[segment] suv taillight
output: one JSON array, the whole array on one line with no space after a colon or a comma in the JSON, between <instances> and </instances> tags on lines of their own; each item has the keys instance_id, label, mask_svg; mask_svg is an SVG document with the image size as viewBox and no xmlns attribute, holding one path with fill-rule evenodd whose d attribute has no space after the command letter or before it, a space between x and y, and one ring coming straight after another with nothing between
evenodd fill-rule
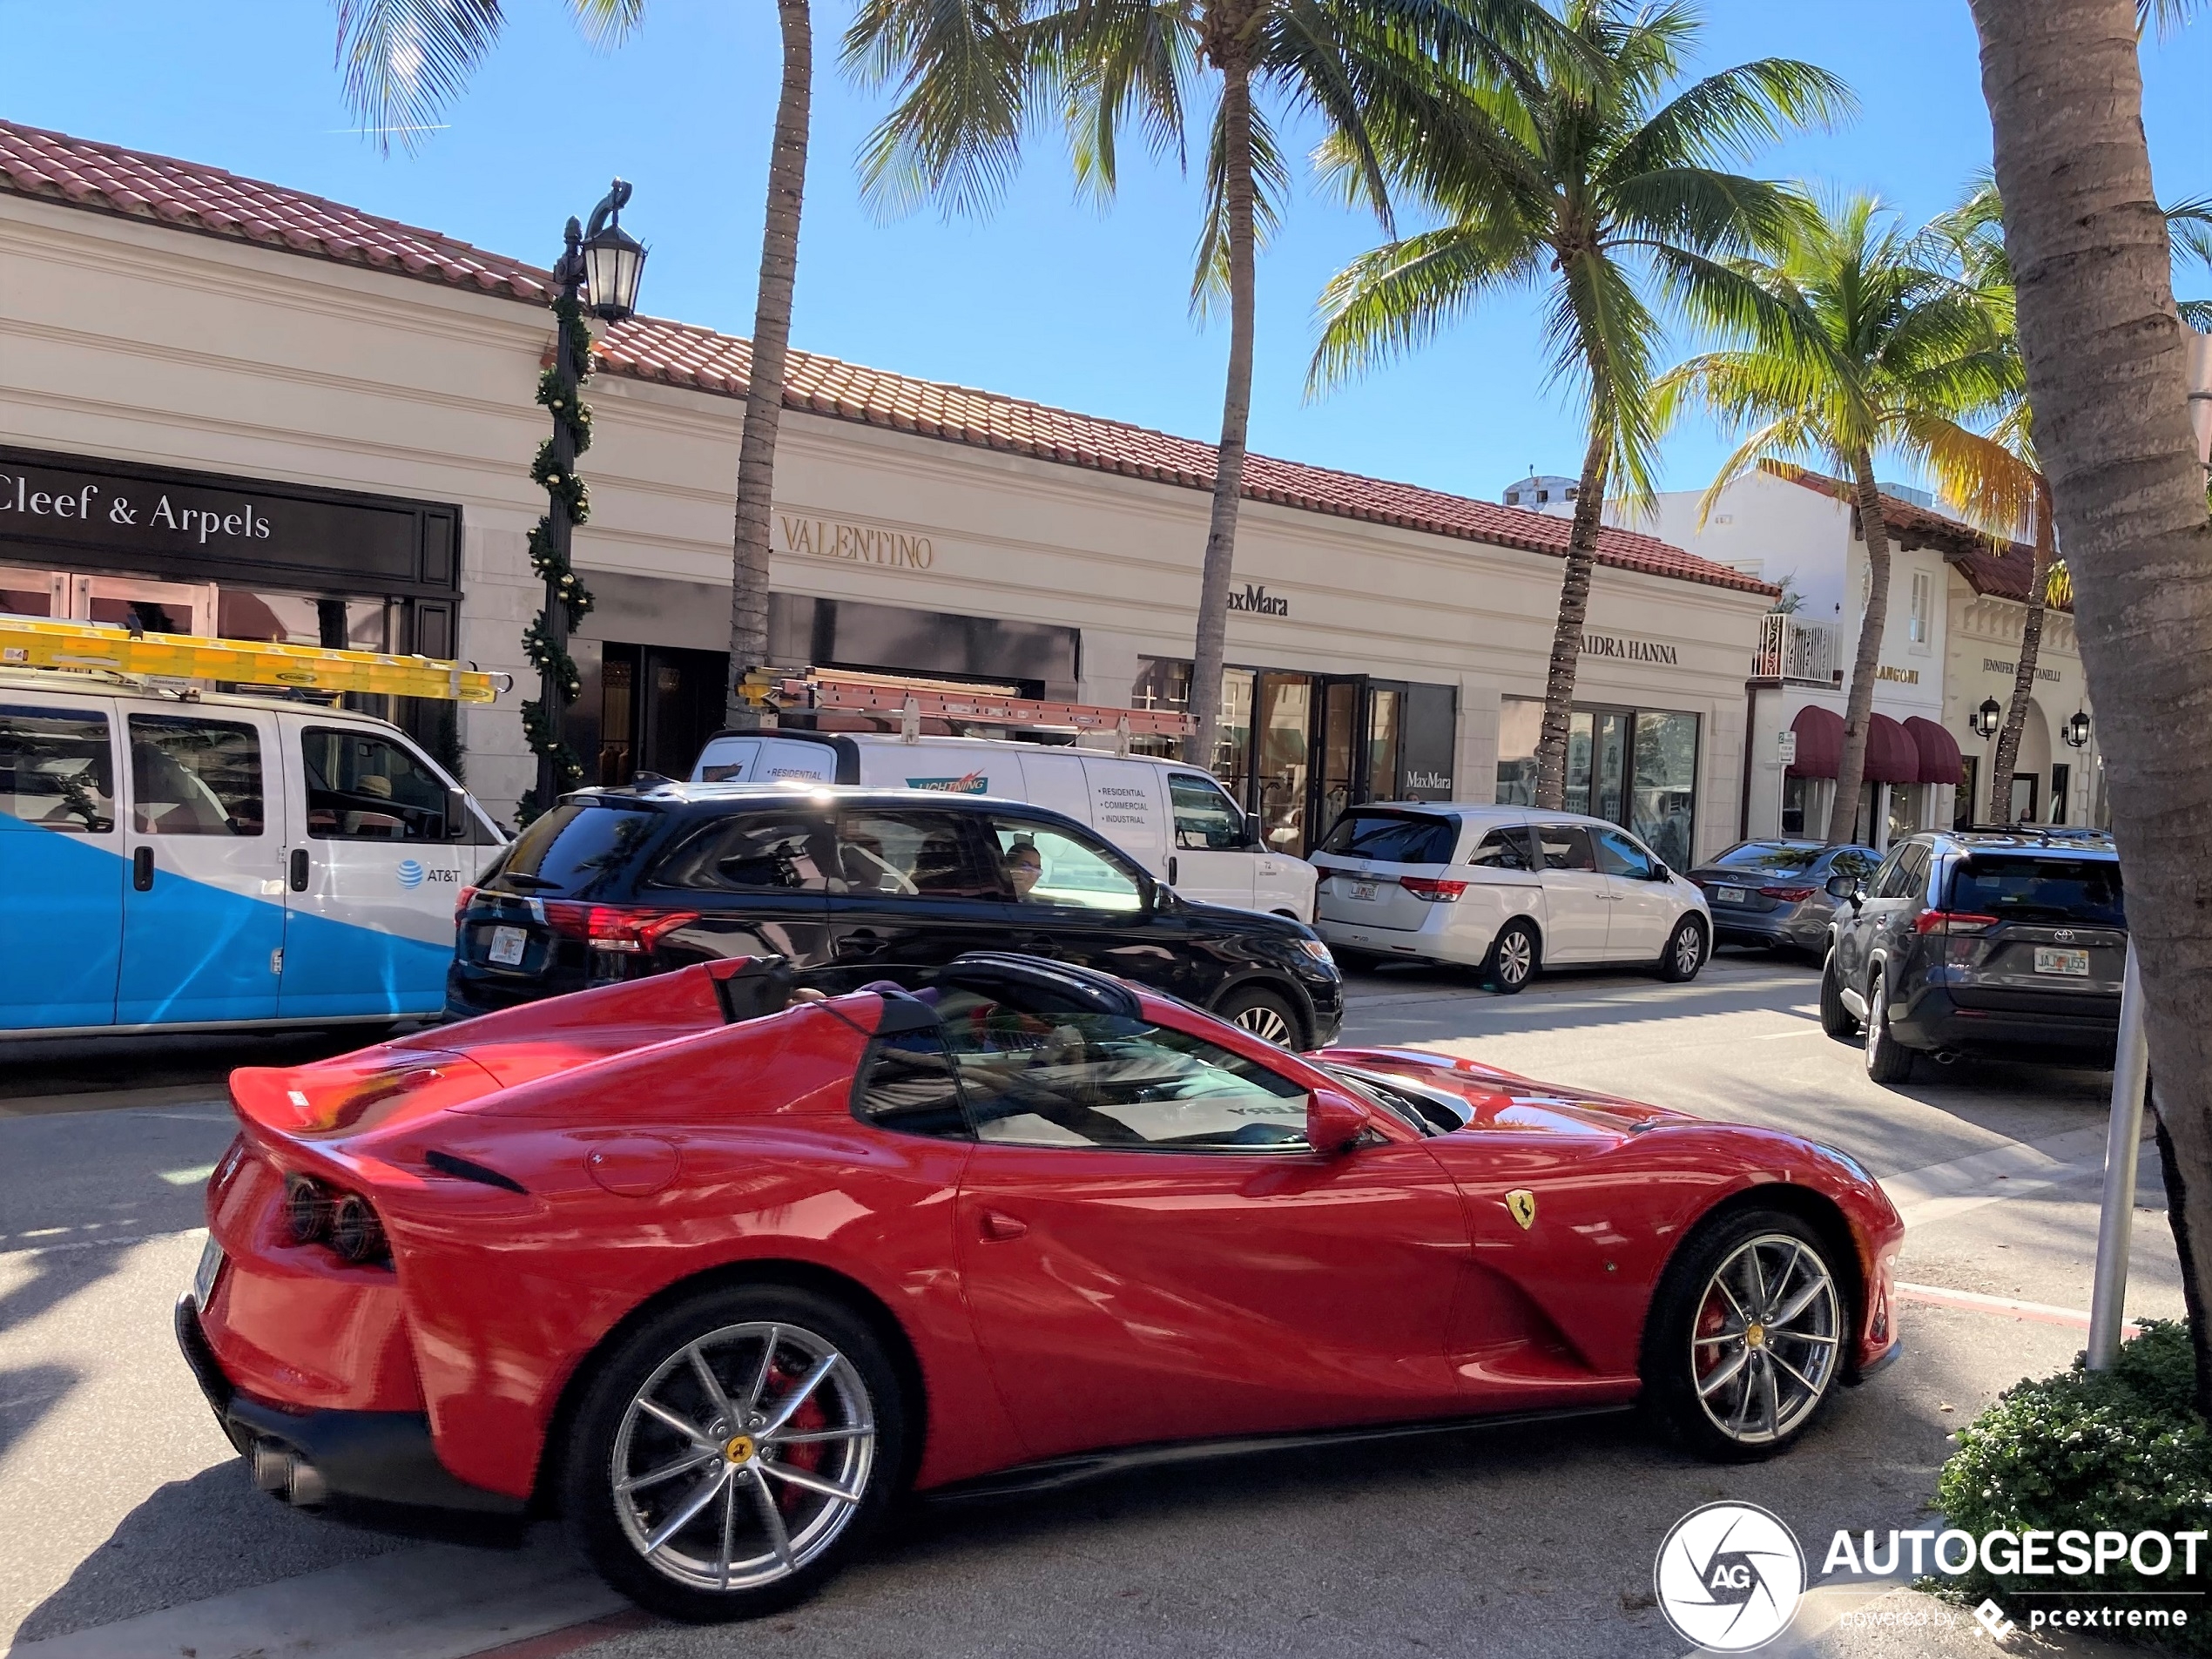
<instances>
[{"instance_id":1,"label":"suv taillight","mask_svg":"<svg viewBox=\"0 0 2212 1659\"><path fill-rule=\"evenodd\" d=\"M474 887L465 887L460 892L457 897L455 914L456 921L465 914L475 899L479 890Z\"/></svg>"},{"instance_id":2,"label":"suv taillight","mask_svg":"<svg viewBox=\"0 0 2212 1659\"><path fill-rule=\"evenodd\" d=\"M1977 935L2000 922L2000 918L1993 915L1929 910L1922 912L1913 923L1915 933L1923 935L1939 933L1952 937Z\"/></svg>"},{"instance_id":3,"label":"suv taillight","mask_svg":"<svg viewBox=\"0 0 2212 1659\"><path fill-rule=\"evenodd\" d=\"M590 949L625 954L648 954L664 934L698 920L700 913L587 904L573 901L547 900L542 904L547 925L556 934L583 940Z\"/></svg>"},{"instance_id":4,"label":"suv taillight","mask_svg":"<svg viewBox=\"0 0 2212 1659\"><path fill-rule=\"evenodd\" d=\"M1467 881L1406 875L1399 878L1401 887L1416 898L1431 902L1458 902L1469 884Z\"/></svg>"}]
</instances>

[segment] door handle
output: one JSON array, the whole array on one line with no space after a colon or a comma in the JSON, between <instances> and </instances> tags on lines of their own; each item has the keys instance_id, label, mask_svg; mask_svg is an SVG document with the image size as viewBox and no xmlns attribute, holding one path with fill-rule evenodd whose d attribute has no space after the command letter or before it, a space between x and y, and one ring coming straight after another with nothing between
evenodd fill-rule
<instances>
[{"instance_id":1,"label":"door handle","mask_svg":"<svg viewBox=\"0 0 2212 1659\"><path fill-rule=\"evenodd\" d=\"M885 948L885 941L871 930L860 929L840 937L835 943L835 954L840 956L868 956L879 954Z\"/></svg>"},{"instance_id":2,"label":"door handle","mask_svg":"<svg viewBox=\"0 0 2212 1659\"><path fill-rule=\"evenodd\" d=\"M132 884L135 890L141 892L150 891L153 886L154 872L153 849L149 846L142 845L135 849L132 857Z\"/></svg>"},{"instance_id":3,"label":"door handle","mask_svg":"<svg viewBox=\"0 0 2212 1659\"><path fill-rule=\"evenodd\" d=\"M1001 1242L1013 1240L1027 1234L1027 1224L996 1211L986 1209L980 1213L979 1220L981 1235L986 1241Z\"/></svg>"},{"instance_id":4,"label":"door handle","mask_svg":"<svg viewBox=\"0 0 2212 1659\"><path fill-rule=\"evenodd\" d=\"M1055 941L1048 934L1034 933L1018 933L1011 935L1011 941L1015 949L1022 954L1052 954Z\"/></svg>"},{"instance_id":5,"label":"door handle","mask_svg":"<svg viewBox=\"0 0 2212 1659\"><path fill-rule=\"evenodd\" d=\"M294 848L290 854L289 869L289 887L293 893L303 893L307 890L310 874L310 855L306 848Z\"/></svg>"},{"instance_id":6,"label":"door handle","mask_svg":"<svg viewBox=\"0 0 2212 1659\"><path fill-rule=\"evenodd\" d=\"M1176 855L1170 854L1168 859L1168 869L1167 873L1168 884L1171 887L1178 885L1178 860Z\"/></svg>"}]
</instances>

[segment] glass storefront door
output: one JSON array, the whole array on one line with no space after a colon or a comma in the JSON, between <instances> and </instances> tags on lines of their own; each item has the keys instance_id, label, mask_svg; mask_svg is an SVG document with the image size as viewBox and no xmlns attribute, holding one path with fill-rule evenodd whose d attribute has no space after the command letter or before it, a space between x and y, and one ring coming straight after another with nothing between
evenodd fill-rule
<instances>
[{"instance_id":1,"label":"glass storefront door","mask_svg":"<svg viewBox=\"0 0 2212 1659\"><path fill-rule=\"evenodd\" d=\"M1316 747L1319 759L1314 800L1310 810L1311 844L1318 844L1348 806L1362 795L1359 763L1362 757L1360 715L1365 680L1358 678L1325 680L1320 689L1319 722Z\"/></svg>"},{"instance_id":2,"label":"glass storefront door","mask_svg":"<svg viewBox=\"0 0 2212 1659\"><path fill-rule=\"evenodd\" d=\"M1566 809L1608 819L1629 828L1671 867L1688 867L1694 852L1699 730L1697 715L1669 711L1583 708L1570 715L1565 786ZM1543 704L1534 698L1501 699L1495 798L1500 804L1534 805Z\"/></svg>"},{"instance_id":3,"label":"glass storefront door","mask_svg":"<svg viewBox=\"0 0 2212 1659\"><path fill-rule=\"evenodd\" d=\"M1314 683L1309 676L1269 672L1259 676L1254 725L1257 752L1258 810L1263 820L1263 834L1269 847L1295 855L1305 850Z\"/></svg>"}]
</instances>

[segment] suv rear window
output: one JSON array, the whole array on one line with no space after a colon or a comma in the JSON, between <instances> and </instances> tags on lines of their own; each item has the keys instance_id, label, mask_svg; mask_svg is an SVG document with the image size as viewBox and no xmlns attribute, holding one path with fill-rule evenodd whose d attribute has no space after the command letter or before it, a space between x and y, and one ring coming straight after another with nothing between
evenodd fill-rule
<instances>
[{"instance_id":1,"label":"suv rear window","mask_svg":"<svg viewBox=\"0 0 2212 1659\"><path fill-rule=\"evenodd\" d=\"M1332 827L1319 851L1392 863L1443 865L1451 864L1460 827L1454 819L1404 813L1378 813L1355 808L1345 813Z\"/></svg>"},{"instance_id":2,"label":"suv rear window","mask_svg":"<svg viewBox=\"0 0 2212 1659\"><path fill-rule=\"evenodd\" d=\"M534 820L519 836L489 885L519 894L589 899L605 895L626 873L664 817L657 809L595 801L569 801Z\"/></svg>"},{"instance_id":3,"label":"suv rear window","mask_svg":"<svg viewBox=\"0 0 2212 1659\"><path fill-rule=\"evenodd\" d=\"M2022 920L2072 920L2118 927L2126 926L2121 869L2117 860L2055 858L2019 853L1981 853L1973 855L1953 873L1949 910Z\"/></svg>"}]
</instances>

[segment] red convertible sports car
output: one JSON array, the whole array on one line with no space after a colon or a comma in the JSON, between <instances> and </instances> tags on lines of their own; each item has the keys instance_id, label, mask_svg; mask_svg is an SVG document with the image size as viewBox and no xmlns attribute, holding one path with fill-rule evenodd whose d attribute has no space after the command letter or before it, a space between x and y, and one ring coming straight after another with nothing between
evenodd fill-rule
<instances>
[{"instance_id":1,"label":"red convertible sports car","mask_svg":"<svg viewBox=\"0 0 2212 1659\"><path fill-rule=\"evenodd\" d=\"M210 1244L177 1318L181 1345L258 1484L301 1505L343 1498L511 1514L560 1510L608 1579L648 1607L691 1620L747 1616L792 1602L836 1571L900 1491L1053 1482L1165 1449L1648 1406L1693 1448L1724 1460L1770 1454L1802 1434L1835 1393L1895 1354L1891 1273L1903 1225L1863 1169L1805 1140L1535 1083L1463 1059L1407 1050L1339 1049L1296 1056L1183 1004L1090 971L1028 957L981 954L827 995L772 960L728 961L527 1006L301 1068L233 1074L242 1132L210 1180Z\"/></svg>"}]
</instances>

